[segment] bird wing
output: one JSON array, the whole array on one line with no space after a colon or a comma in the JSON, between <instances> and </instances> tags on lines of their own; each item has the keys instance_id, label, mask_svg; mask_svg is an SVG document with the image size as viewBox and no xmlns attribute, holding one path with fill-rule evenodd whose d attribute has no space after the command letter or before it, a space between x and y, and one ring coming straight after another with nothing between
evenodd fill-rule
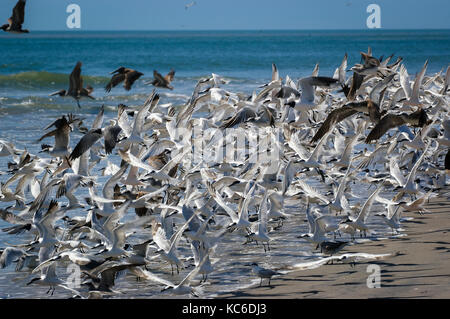
<instances>
[{"instance_id":1,"label":"bird wing","mask_svg":"<svg viewBox=\"0 0 450 319\"><path fill-rule=\"evenodd\" d=\"M66 126L56 130L55 139L55 144L54 148L56 149L60 149L62 148L66 149L69 145L70 139L70 129L69 125L66 125Z\"/></svg>"},{"instance_id":2,"label":"bird wing","mask_svg":"<svg viewBox=\"0 0 450 319\"><path fill-rule=\"evenodd\" d=\"M139 79L143 74L140 72L133 70L129 72L128 71L125 75L125 78L124 87L127 91L131 89L131 87L135 81Z\"/></svg>"},{"instance_id":3,"label":"bird wing","mask_svg":"<svg viewBox=\"0 0 450 319\"><path fill-rule=\"evenodd\" d=\"M280 78L279 73L277 67L273 62L272 64L272 76L271 81L278 81Z\"/></svg>"},{"instance_id":4,"label":"bird wing","mask_svg":"<svg viewBox=\"0 0 450 319\"><path fill-rule=\"evenodd\" d=\"M100 129L102 125L104 116L104 104L103 104L100 109L100 110L95 119L92 125L92 128L90 129Z\"/></svg>"},{"instance_id":5,"label":"bird wing","mask_svg":"<svg viewBox=\"0 0 450 319\"><path fill-rule=\"evenodd\" d=\"M403 187L405 184L406 183L405 178L401 172L397 162L397 158L392 157L390 160L390 164L389 169L390 167L390 172L391 176L395 178L395 179L399 184L399 185Z\"/></svg>"},{"instance_id":6,"label":"bird wing","mask_svg":"<svg viewBox=\"0 0 450 319\"><path fill-rule=\"evenodd\" d=\"M366 201L361 210L357 218L357 220L365 222L367 219L367 218L369 215L372 205L375 199L378 195L379 193L382 189L384 185L384 182L381 182L379 186L377 188L369 197Z\"/></svg>"},{"instance_id":7,"label":"bird wing","mask_svg":"<svg viewBox=\"0 0 450 319\"><path fill-rule=\"evenodd\" d=\"M26 2L23 0L19 0L13 9L12 16L10 19L12 20L11 30L20 30L21 26L24 22L24 17L25 13L24 11Z\"/></svg>"},{"instance_id":8,"label":"bird wing","mask_svg":"<svg viewBox=\"0 0 450 319\"><path fill-rule=\"evenodd\" d=\"M0 218L7 222L11 224L20 225L24 225L28 223L28 221L27 221L21 217L14 214L6 210L2 209L0 209Z\"/></svg>"},{"instance_id":9,"label":"bird wing","mask_svg":"<svg viewBox=\"0 0 450 319\"><path fill-rule=\"evenodd\" d=\"M81 62L77 62L77 63L69 77L69 86L68 95L75 96L73 97L79 96L80 91L82 87L81 72L81 67L82 63Z\"/></svg>"},{"instance_id":10,"label":"bird wing","mask_svg":"<svg viewBox=\"0 0 450 319\"><path fill-rule=\"evenodd\" d=\"M4 268L9 266L11 263L15 261L15 259L20 257L25 253L22 249L13 247L7 247L3 252L0 258L0 268Z\"/></svg>"},{"instance_id":11,"label":"bird wing","mask_svg":"<svg viewBox=\"0 0 450 319\"><path fill-rule=\"evenodd\" d=\"M72 152L69 157L70 160L73 160L79 157L85 152L91 148L91 146L95 144L102 136L102 134L101 129L97 129L95 130L91 130L82 137Z\"/></svg>"},{"instance_id":12,"label":"bird wing","mask_svg":"<svg viewBox=\"0 0 450 319\"><path fill-rule=\"evenodd\" d=\"M383 136L389 129L397 127L402 125L406 123L402 116L393 114L389 114L385 116L375 125L375 126L368 135L365 141L365 143L369 143L372 141L377 140Z\"/></svg>"},{"instance_id":13,"label":"bird wing","mask_svg":"<svg viewBox=\"0 0 450 319\"><path fill-rule=\"evenodd\" d=\"M326 119L318 130L314 136L311 141L313 143L319 140L336 124L342 121L346 118L358 112L356 110L348 106L344 106L342 107L334 110L328 115Z\"/></svg>"},{"instance_id":14,"label":"bird wing","mask_svg":"<svg viewBox=\"0 0 450 319\"><path fill-rule=\"evenodd\" d=\"M168 84L167 81L158 71L154 70L153 73L153 75L157 85L163 85L163 86Z\"/></svg>"},{"instance_id":15,"label":"bird wing","mask_svg":"<svg viewBox=\"0 0 450 319\"><path fill-rule=\"evenodd\" d=\"M399 75L401 87L402 87L406 97L409 100L411 96L411 86L409 82L409 75L405 66L402 64L399 71Z\"/></svg>"},{"instance_id":16,"label":"bird wing","mask_svg":"<svg viewBox=\"0 0 450 319\"><path fill-rule=\"evenodd\" d=\"M175 287L175 285L171 282L159 277L152 273L139 267L132 267L128 269L138 277L141 278L165 285L171 287Z\"/></svg>"},{"instance_id":17,"label":"bird wing","mask_svg":"<svg viewBox=\"0 0 450 319\"><path fill-rule=\"evenodd\" d=\"M175 75L175 70L172 69L164 78L168 83L169 85L170 83L173 79Z\"/></svg>"},{"instance_id":18,"label":"bird wing","mask_svg":"<svg viewBox=\"0 0 450 319\"><path fill-rule=\"evenodd\" d=\"M118 152L120 156L124 161L128 163L132 166L138 167L150 172L154 172L154 168L143 162L128 151L126 152L119 149Z\"/></svg>"},{"instance_id":19,"label":"bird wing","mask_svg":"<svg viewBox=\"0 0 450 319\"><path fill-rule=\"evenodd\" d=\"M415 81L413 85L411 96L411 100L414 101L418 102L419 100L419 90L425 74L427 68L428 62L428 60L427 60L424 65L421 71L416 77Z\"/></svg>"},{"instance_id":20,"label":"bird wing","mask_svg":"<svg viewBox=\"0 0 450 319\"><path fill-rule=\"evenodd\" d=\"M348 100L353 100L355 97L356 92L358 91L364 81L365 76L360 74L354 71L352 79L352 83L346 96Z\"/></svg>"},{"instance_id":21,"label":"bird wing","mask_svg":"<svg viewBox=\"0 0 450 319\"><path fill-rule=\"evenodd\" d=\"M395 73L386 77L381 81L378 82L373 88L369 94L369 99L372 101L378 102L380 99L381 93L388 85L393 79L396 74Z\"/></svg>"},{"instance_id":22,"label":"bird wing","mask_svg":"<svg viewBox=\"0 0 450 319\"><path fill-rule=\"evenodd\" d=\"M116 125L114 126L108 126L105 130L104 134L105 150L106 154L111 154L117 142L118 135L119 135L122 130L121 126Z\"/></svg>"},{"instance_id":23,"label":"bird wing","mask_svg":"<svg viewBox=\"0 0 450 319\"><path fill-rule=\"evenodd\" d=\"M110 92L112 88L116 86L120 83L125 80L126 76L127 75L122 73L118 73L113 75L108 83L105 88L106 93L107 92Z\"/></svg>"},{"instance_id":24,"label":"bird wing","mask_svg":"<svg viewBox=\"0 0 450 319\"><path fill-rule=\"evenodd\" d=\"M257 118L257 113L253 110L247 107L244 107L232 117L224 122L221 127L222 128L231 128L242 123L244 123L253 118Z\"/></svg>"}]
</instances>

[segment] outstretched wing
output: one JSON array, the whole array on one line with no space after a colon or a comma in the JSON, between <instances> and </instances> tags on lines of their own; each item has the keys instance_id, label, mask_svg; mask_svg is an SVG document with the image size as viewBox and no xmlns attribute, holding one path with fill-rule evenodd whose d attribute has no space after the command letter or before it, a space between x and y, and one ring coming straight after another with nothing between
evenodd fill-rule
<instances>
[{"instance_id":1,"label":"outstretched wing","mask_svg":"<svg viewBox=\"0 0 450 319\"><path fill-rule=\"evenodd\" d=\"M357 110L347 106L346 106L339 108L332 111L328 116L324 122L314 136L312 140L313 143L319 140L336 124L340 122L346 118L358 112L357 111Z\"/></svg>"},{"instance_id":2,"label":"outstretched wing","mask_svg":"<svg viewBox=\"0 0 450 319\"><path fill-rule=\"evenodd\" d=\"M155 69L153 72L153 75L157 83L157 84L162 85L166 85L167 83L166 79L157 71Z\"/></svg>"},{"instance_id":3,"label":"outstretched wing","mask_svg":"<svg viewBox=\"0 0 450 319\"><path fill-rule=\"evenodd\" d=\"M80 91L82 87L81 73L81 69L82 63L78 61L72 72L69 79L70 80L70 84L68 92L68 95L74 96L78 96Z\"/></svg>"},{"instance_id":4,"label":"outstretched wing","mask_svg":"<svg viewBox=\"0 0 450 319\"><path fill-rule=\"evenodd\" d=\"M105 146L105 150L106 154L111 154L117 142L117 138L122 129L120 126L116 125L114 126L106 127L104 136Z\"/></svg>"},{"instance_id":5,"label":"outstretched wing","mask_svg":"<svg viewBox=\"0 0 450 319\"><path fill-rule=\"evenodd\" d=\"M372 130L367 137L365 141L366 143L370 143L372 141L377 140L383 136L389 129L397 127L402 125L406 123L405 122L402 116L393 114L389 114L385 116L384 116Z\"/></svg>"},{"instance_id":6,"label":"outstretched wing","mask_svg":"<svg viewBox=\"0 0 450 319\"><path fill-rule=\"evenodd\" d=\"M175 74L175 70L171 69L171 71L165 76L165 80L169 83L173 80Z\"/></svg>"},{"instance_id":7,"label":"outstretched wing","mask_svg":"<svg viewBox=\"0 0 450 319\"><path fill-rule=\"evenodd\" d=\"M135 81L139 79L143 74L143 73L136 71L132 70L134 71L127 72L125 75L125 78L124 87L127 91L131 90L131 87Z\"/></svg>"},{"instance_id":8,"label":"outstretched wing","mask_svg":"<svg viewBox=\"0 0 450 319\"><path fill-rule=\"evenodd\" d=\"M106 92L110 92L112 88L116 86L120 83L125 80L126 76L125 74L119 73L114 75L113 75L111 79L107 85L106 84L105 90Z\"/></svg>"},{"instance_id":9,"label":"outstretched wing","mask_svg":"<svg viewBox=\"0 0 450 319\"><path fill-rule=\"evenodd\" d=\"M10 18L12 21L11 30L20 30L21 26L24 22L24 15L25 1L23 0L19 0L13 9L12 17Z\"/></svg>"},{"instance_id":10,"label":"outstretched wing","mask_svg":"<svg viewBox=\"0 0 450 319\"><path fill-rule=\"evenodd\" d=\"M76 146L72 152L69 157L70 160L73 160L79 157L85 152L93 145L102 137L102 133L101 129L94 129L96 130L91 130L83 136Z\"/></svg>"}]
</instances>

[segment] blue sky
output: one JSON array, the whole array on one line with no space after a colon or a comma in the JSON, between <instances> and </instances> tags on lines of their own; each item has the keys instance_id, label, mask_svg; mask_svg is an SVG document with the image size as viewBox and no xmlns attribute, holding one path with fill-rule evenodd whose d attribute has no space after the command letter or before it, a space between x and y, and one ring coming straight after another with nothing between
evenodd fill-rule
<instances>
[{"instance_id":1,"label":"blue sky","mask_svg":"<svg viewBox=\"0 0 450 319\"><path fill-rule=\"evenodd\" d=\"M366 11L367 6L373 2L381 7L381 25L383 29L450 29L450 0L306 0L195 0L196 4L185 10L185 5L194 0L27 0L25 28L32 30L69 30L66 25L67 16L66 7L73 3L81 6L81 30L87 31L94 30L222 30L245 29L249 30L282 29L366 29L366 20L369 15ZM10 15L17 0L0 0L0 22L5 22Z\"/></svg>"}]
</instances>

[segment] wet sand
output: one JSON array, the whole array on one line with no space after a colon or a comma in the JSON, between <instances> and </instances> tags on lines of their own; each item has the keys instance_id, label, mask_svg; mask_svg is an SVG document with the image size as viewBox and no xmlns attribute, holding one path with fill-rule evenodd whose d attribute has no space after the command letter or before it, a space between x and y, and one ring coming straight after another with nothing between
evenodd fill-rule
<instances>
[{"instance_id":1,"label":"wet sand","mask_svg":"<svg viewBox=\"0 0 450 319\"><path fill-rule=\"evenodd\" d=\"M407 235L359 243L345 247L338 255L350 253L392 254L382 259L358 261L354 267L349 264L336 262L313 269L297 270L272 278L271 286L267 286L267 282L264 278L262 287L257 286L222 296L220 298L282 298L287 299L296 298L450 298L450 194L432 198L425 208L431 212L421 215L415 212L402 212L402 218L411 217L413 219L402 221L402 230ZM378 265L381 271L380 288L367 288L367 278L374 272L367 272L367 267L372 264ZM448 187L443 194L450 192Z\"/></svg>"}]
</instances>

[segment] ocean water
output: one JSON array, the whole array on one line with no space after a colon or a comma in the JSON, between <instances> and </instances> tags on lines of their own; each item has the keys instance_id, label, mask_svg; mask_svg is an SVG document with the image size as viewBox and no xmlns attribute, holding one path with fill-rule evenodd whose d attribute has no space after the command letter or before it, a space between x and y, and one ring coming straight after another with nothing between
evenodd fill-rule
<instances>
[{"instance_id":1,"label":"ocean water","mask_svg":"<svg viewBox=\"0 0 450 319\"><path fill-rule=\"evenodd\" d=\"M429 61L427 74L438 72L450 64L450 30L405 31L368 30L364 31L289 31L139 32L35 32L25 35L0 34L0 139L8 140L36 155L41 145L33 142L42 135L44 127L62 115L71 112L83 117L89 126L103 103L106 107L105 121L116 116L117 104L122 103L132 106L141 105L154 87L143 84L152 78L154 69L165 75L172 67L176 72L173 84L174 90L157 90L161 97L160 104L171 103L179 106L186 102L198 80L213 73L219 74L230 82L222 88L235 92L250 94L261 85L270 81L272 62L277 64L281 77L288 75L295 80L301 77L310 75L316 63L320 65L319 75L331 76L340 64L344 54L348 52L348 67L360 62L360 52L371 46L375 56L402 56L411 77L420 70L425 61ZM286 210L293 216L278 232L273 233L272 250L265 254L261 245L243 245L242 241L230 236L217 247L221 257L205 289L207 296L249 285L256 282L245 263L257 261L268 267L285 267L317 256L310 245L300 241L292 235L307 231L304 213L304 202L290 202ZM0 294L15 297L44 297L47 287L25 287L29 272L15 273L13 268L0 270ZM68 88L68 77L77 61L83 62L82 73L84 83L93 86L96 100L81 100L81 110L72 98L48 97L49 93ZM106 93L103 89L109 79L109 73L120 66L131 67L144 73L129 93L119 86ZM128 294L120 297L165 297L157 286L127 278L119 280L116 288L125 290ZM0 231L0 247L27 242L33 238L8 236ZM155 264L153 270L178 283L189 269L171 278L169 265L161 268ZM368 222L381 235L389 234L389 230L375 217ZM180 248L180 255L189 255L189 245L183 241ZM72 148L82 135L74 132L70 139ZM0 157L0 170L6 171L8 159ZM367 196L367 190L355 187L356 195ZM148 238L145 233L131 239L137 241ZM0 229L9 225L0 220ZM59 291L58 296L68 296L67 292ZM0 208L7 207L8 203L0 202ZM2 175L0 181L4 182L8 176Z\"/></svg>"}]
</instances>

